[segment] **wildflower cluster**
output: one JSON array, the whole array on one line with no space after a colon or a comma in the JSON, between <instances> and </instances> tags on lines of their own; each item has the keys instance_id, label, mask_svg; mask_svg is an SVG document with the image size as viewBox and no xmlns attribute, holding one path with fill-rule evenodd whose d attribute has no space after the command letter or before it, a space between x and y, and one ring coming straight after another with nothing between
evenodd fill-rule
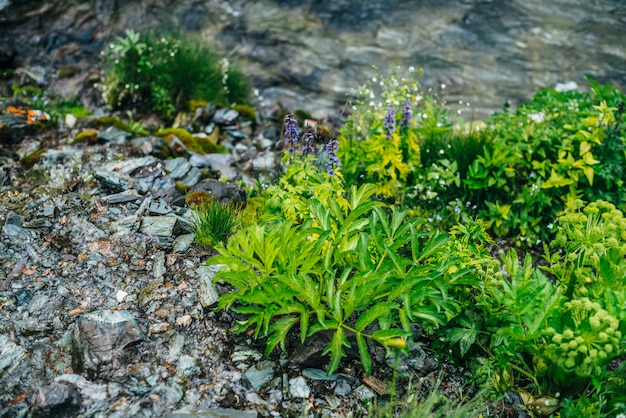
<instances>
[{"instance_id":1,"label":"wildflower cluster","mask_svg":"<svg viewBox=\"0 0 626 418\"><path fill-rule=\"evenodd\" d=\"M386 138L390 141L396 129L396 115L397 111L390 103L387 107L385 116L384 121L384 126Z\"/></svg>"},{"instance_id":2,"label":"wildflower cluster","mask_svg":"<svg viewBox=\"0 0 626 418\"><path fill-rule=\"evenodd\" d=\"M555 332L547 349L549 356L558 366L567 371L571 371L582 377L594 374L600 374L602 366L608 362L610 356L618 352L620 347L621 333L618 329L619 321L613 317L597 303L587 298L567 302L563 305L568 312L564 316L566 323L563 331L559 333Z\"/></svg>"},{"instance_id":3,"label":"wildflower cluster","mask_svg":"<svg viewBox=\"0 0 626 418\"><path fill-rule=\"evenodd\" d=\"M284 138L285 144L288 148L289 154L293 155L295 152L295 144L297 143L298 139L297 121L296 120L293 113L289 113L285 116L284 123Z\"/></svg>"},{"instance_id":4,"label":"wildflower cluster","mask_svg":"<svg viewBox=\"0 0 626 418\"><path fill-rule=\"evenodd\" d=\"M326 164L327 171L330 176L335 176L335 168L340 168L340 161L337 156L337 152L339 145L338 141L335 138L327 143L325 148L329 158L328 162Z\"/></svg>"},{"instance_id":5,"label":"wildflower cluster","mask_svg":"<svg viewBox=\"0 0 626 418\"><path fill-rule=\"evenodd\" d=\"M406 191L406 186L412 187L416 169L421 166L420 155L420 128L413 117L413 107L418 105L423 98L419 93L419 77L401 78L394 75L390 77L376 76L371 79L369 84L361 87L358 92L359 96L353 104L353 112L340 132L338 154L342 162L342 171L346 177L347 184L375 183L379 186L379 194L386 196L397 195L401 200Z\"/></svg>"}]
</instances>

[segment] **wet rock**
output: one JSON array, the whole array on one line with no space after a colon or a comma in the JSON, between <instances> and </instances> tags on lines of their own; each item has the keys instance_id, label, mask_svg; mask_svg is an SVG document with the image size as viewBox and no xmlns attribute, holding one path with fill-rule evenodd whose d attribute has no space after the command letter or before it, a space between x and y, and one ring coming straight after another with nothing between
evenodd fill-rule
<instances>
[{"instance_id":1,"label":"wet rock","mask_svg":"<svg viewBox=\"0 0 626 418\"><path fill-rule=\"evenodd\" d=\"M0 43L0 68L5 68L9 67L12 63L17 54L16 50L13 47L7 40L2 40Z\"/></svg>"},{"instance_id":2,"label":"wet rock","mask_svg":"<svg viewBox=\"0 0 626 418\"><path fill-rule=\"evenodd\" d=\"M68 384L55 382L50 385L40 388L33 407L33 417L71 417L79 410L81 401L80 396L77 390L72 384Z\"/></svg>"},{"instance_id":3,"label":"wet rock","mask_svg":"<svg viewBox=\"0 0 626 418\"><path fill-rule=\"evenodd\" d=\"M164 416L166 418L257 418L258 415L256 411L237 410L233 409L219 408L214 408L210 409L201 409L193 410L195 409L173 411L173 412Z\"/></svg>"},{"instance_id":4,"label":"wet rock","mask_svg":"<svg viewBox=\"0 0 626 418\"><path fill-rule=\"evenodd\" d=\"M188 162L186 158L179 157L166 161L165 166L165 170L172 178L176 180L181 179L186 176L189 171L193 166Z\"/></svg>"},{"instance_id":5,"label":"wet rock","mask_svg":"<svg viewBox=\"0 0 626 418\"><path fill-rule=\"evenodd\" d=\"M420 374L424 375L433 370L437 366L437 362L427 354L425 350L417 343L410 341L407 342L408 353L401 352L398 356L397 363L395 357L387 357L386 362L389 367L396 367L399 373L408 373L411 369Z\"/></svg>"},{"instance_id":6,"label":"wet rock","mask_svg":"<svg viewBox=\"0 0 626 418\"><path fill-rule=\"evenodd\" d=\"M213 122L219 125L230 125L234 124L239 116L239 114L237 111L230 109L218 109L213 117Z\"/></svg>"},{"instance_id":7,"label":"wet rock","mask_svg":"<svg viewBox=\"0 0 626 418\"><path fill-rule=\"evenodd\" d=\"M0 334L0 376L11 373L15 368L19 367L22 362L28 355L27 350L11 341L7 336Z\"/></svg>"},{"instance_id":8,"label":"wet rock","mask_svg":"<svg viewBox=\"0 0 626 418\"><path fill-rule=\"evenodd\" d=\"M199 287L198 289L200 302L203 308L208 308L213 307L219 301L219 296L213 284L215 276L225 265L216 264L216 265L197 267L194 271L198 278Z\"/></svg>"},{"instance_id":9,"label":"wet rock","mask_svg":"<svg viewBox=\"0 0 626 418\"><path fill-rule=\"evenodd\" d=\"M207 154L203 155L192 153L189 161L193 166L201 168L208 168L213 171L216 171L220 173L220 177L228 180L232 180L238 178L238 173L235 166L235 158L230 154Z\"/></svg>"},{"instance_id":10,"label":"wet rock","mask_svg":"<svg viewBox=\"0 0 626 418\"><path fill-rule=\"evenodd\" d=\"M238 362L259 361L263 357L262 353L256 350L251 349L248 347L236 347L230 359L234 362Z\"/></svg>"},{"instance_id":11,"label":"wet rock","mask_svg":"<svg viewBox=\"0 0 626 418\"><path fill-rule=\"evenodd\" d=\"M172 250L176 254L185 253L189 248L193 242L195 238L195 234L192 233L180 235L174 240Z\"/></svg>"},{"instance_id":12,"label":"wet rock","mask_svg":"<svg viewBox=\"0 0 626 418\"><path fill-rule=\"evenodd\" d=\"M359 399L364 401L372 399L376 396L374 392L371 389L364 385L360 385L360 386L356 388L355 393L356 395Z\"/></svg>"},{"instance_id":13,"label":"wet rock","mask_svg":"<svg viewBox=\"0 0 626 418\"><path fill-rule=\"evenodd\" d=\"M345 396L349 395L352 391L352 389L350 385L347 381L343 379L339 379L334 389L333 390L334 395L339 396Z\"/></svg>"},{"instance_id":14,"label":"wet rock","mask_svg":"<svg viewBox=\"0 0 626 418\"><path fill-rule=\"evenodd\" d=\"M164 158L168 156L166 151L167 147L162 137L151 136L149 137L142 137L134 138L131 142L132 146L143 154L146 155L153 155L158 158Z\"/></svg>"},{"instance_id":15,"label":"wet rock","mask_svg":"<svg viewBox=\"0 0 626 418\"><path fill-rule=\"evenodd\" d=\"M114 192L124 192L130 189L135 185L135 181L128 175L123 173L110 171L102 168L96 168L93 174L95 178L101 182L103 187L110 190ZM146 188L145 186L141 188L142 190Z\"/></svg>"},{"instance_id":16,"label":"wet rock","mask_svg":"<svg viewBox=\"0 0 626 418\"><path fill-rule=\"evenodd\" d=\"M219 201L223 203L245 204L246 200L245 190L242 187L235 184L224 183L213 179L203 179L190 190L190 193L195 192L205 191L210 195L214 197Z\"/></svg>"},{"instance_id":17,"label":"wet rock","mask_svg":"<svg viewBox=\"0 0 626 418\"><path fill-rule=\"evenodd\" d=\"M114 143L119 144L123 143L132 136L130 133L116 129L112 127L98 133L97 139L105 143Z\"/></svg>"},{"instance_id":18,"label":"wet rock","mask_svg":"<svg viewBox=\"0 0 626 418\"><path fill-rule=\"evenodd\" d=\"M72 338L72 360L74 367L77 371L85 371L97 374L104 366L119 367L124 356L128 355L128 346L146 339L132 315L126 311L120 311L102 310L83 315L77 322Z\"/></svg>"},{"instance_id":19,"label":"wet rock","mask_svg":"<svg viewBox=\"0 0 626 418\"><path fill-rule=\"evenodd\" d=\"M307 385L306 380L303 376L298 376L289 380L289 392L292 398L307 398L310 396L311 390L309 386Z\"/></svg>"},{"instance_id":20,"label":"wet rock","mask_svg":"<svg viewBox=\"0 0 626 418\"><path fill-rule=\"evenodd\" d=\"M244 375L248 381L255 390L260 390L270 382L274 377L274 368L276 367L276 363L266 360L258 363L250 367L244 374Z\"/></svg>"},{"instance_id":21,"label":"wet rock","mask_svg":"<svg viewBox=\"0 0 626 418\"><path fill-rule=\"evenodd\" d=\"M26 84L30 84L34 83L37 84L42 85L46 84L47 77L45 68L41 66L35 66L28 68L24 68L22 67L15 70L15 74L19 76L25 80Z\"/></svg>"},{"instance_id":22,"label":"wet rock","mask_svg":"<svg viewBox=\"0 0 626 418\"><path fill-rule=\"evenodd\" d=\"M165 237L172 237L178 235L181 230L181 226L177 217L173 216L146 216L142 218L140 230L143 234Z\"/></svg>"}]
</instances>

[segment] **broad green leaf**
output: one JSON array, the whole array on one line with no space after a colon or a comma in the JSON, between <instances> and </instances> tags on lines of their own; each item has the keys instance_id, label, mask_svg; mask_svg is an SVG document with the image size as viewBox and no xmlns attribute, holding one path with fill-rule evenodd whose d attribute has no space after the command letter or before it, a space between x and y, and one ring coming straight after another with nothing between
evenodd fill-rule
<instances>
[{"instance_id":1,"label":"broad green leaf","mask_svg":"<svg viewBox=\"0 0 626 418\"><path fill-rule=\"evenodd\" d=\"M336 329L336 330L330 343L325 348L323 354L325 355L330 353L330 362L328 366L327 374L329 375L335 372L338 367L341 360L345 356L345 352L343 347L351 347L345 335L344 329L340 327Z\"/></svg>"},{"instance_id":2,"label":"broad green leaf","mask_svg":"<svg viewBox=\"0 0 626 418\"><path fill-rule=\"evenodd\" d=\"M356 336L358 349L360 356L361 362L364 369L366 375L369 376L371 373L372 361L369 352L366 340L361 333L357 333Z\"/></svg>"},{"instance_id":3,"label":"broad green leaf","mask_svg":"<svg viewBox=\"0 0 626 418\"><path fill-rule=\"evenodd\" d=\"M298 317L293 317L287 316L279 319L271 324L268 329L269 335L266 347L265 354L267 357L273 351L276 346L280 344L281 349L285 352L285 342L287 335L289 331L298 321Z\"/></svg>"},{"instance_id":4,"label":"broad green leaf","mask_svg":"<svg viewBox=\"0 0 626 418\"><path fill-rule=\"evenodd\" d=\"M402 329L386 329L382 330L379 330L373 333L372 336L373 339L384 345L386 341L393 338L405 337L409 337L413 334Z\"/></svg>"},{"instance_id":5,"label":"broad green leaf","mask_svg":"<svg viewBox=\"0 0 626 418\"><path fill-rule=\"evenodd\" d=\"M359 332L363 331L364 329L374 321L382 316L387 314L393 309L397 308L399 305L394 302L380 302L373 306L369 309L360 315L356 322L355 327L356 331Z\"/></svg>"}]
</instances>

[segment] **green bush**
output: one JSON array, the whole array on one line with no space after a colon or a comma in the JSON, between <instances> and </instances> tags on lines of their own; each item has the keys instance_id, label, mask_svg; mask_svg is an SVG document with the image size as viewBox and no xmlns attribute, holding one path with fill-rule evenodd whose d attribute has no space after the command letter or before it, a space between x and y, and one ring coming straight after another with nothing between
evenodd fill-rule
<instances>
[{"instance_id":1,"label":"green bush","mask_svg":"<svg viewBox=\"0 0 626 418\"><path fill-rule=\"evenodd\" d=\"M201 200L192 206L196 216L194 224L195 240L200 243L208 247L214 247L220 244L224 244L238 227L240 222L240 209L232 204L222 203L210 197L207 201Z\"/></svg>"},{"instance_id":2,"label":"green bush","mask_svg":"<svg viewBox=\"0 0 626 418\"><path fill-rule=\"evenodd\" d=\"M118 37L103 53L105 60L103 86L108 103L115 108L134 107L142 105L167 117L172 117L176 111L188 108L188 103L192 100L202 100L212 102L220 106L246 102L249 94L249 85L247 79L225 58L221 58L198 39L172 35L158 36L153 33L142 35L127 29L125 37Z\"/></svg>"}]
</instances>

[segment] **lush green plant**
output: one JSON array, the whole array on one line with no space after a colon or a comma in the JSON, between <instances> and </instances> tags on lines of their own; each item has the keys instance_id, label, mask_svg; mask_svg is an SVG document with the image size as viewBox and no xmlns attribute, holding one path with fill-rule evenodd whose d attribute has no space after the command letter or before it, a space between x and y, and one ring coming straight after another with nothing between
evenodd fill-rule
<instances>
[{"instance_id":1,"label":"lush green plant","mask_svg":"<svg viewBox=\"0 0 626 418\"><path fill-rule=\"evenodd\" d=\"M408 218L407 213L368 200L376 190L370 184L357 189L353 187L348 198L349 209L346 213L335 200L328 202L326 208L319 200L311 199L308 212L312 217L299 224L287 221L262 226L255 224L235 234L226 247L218 247L220 255L208 261L228 266L219 273L218 278L234 286L234 291L221 297L218 309L231 308L246 317L235 330L242 332L253 327L255 337L268 337L266 355L279 345L284 349L287 333L298 324L301 342L321 331L332 331L333 337L325 352L330 355L329 373L334 372L345 353L344 348L356 342L364 369L369 374L371 370L371 359L365 338L371 338L388 347L399 346L398 338L411 337L410 322L422 321L428 330L443 324L447 315L455 311L455 301L447 296L446 274L453 262L440 254L448 238L436 232L429 233L421 221Z\"/></svg>"},{"instance_id":2,"label":"lush green plant","mask_svg":"<svg viewBox=\"0 0 626 418\"><path fill-rule=\"evenodd\" d=\"M417 120L413 117L414 107L423 99L419 92L419 84L417 79L410 80L379 76L372 79L372 84L360 87L359 96L353 106L353 113L349 116L340 132L338 156L342 162L343 171L347 185L369 183L378 184L378 193L389 197L395 194L406 185L412 185L413 172L421 165L418 134L427 134L449 129L438 121L431 122L425 117L426 123L421 129L417 125ZM380 94L380 101L376 101L377 92L373 83L377 83L384 88ZM439 108L431 106L432 111Z\"/></svg>"},{"instance_id":3,"label":"lush green plant","mask_svg":"<svg viewBox=\"0 0 626 418\"><path fill-rule=\"evenodd\" d=\"M530 256L526 256L521 266L516 250L510 250L503 261L506 274L503 278L492 277L484 281L486 290L473 306L477 311L468 310L465 315L483 318L478 330L491 337L475 339L488 356L481 368L490 368L490 374L500 391L515 388L524 395L526 406L539 413L554 412L563 404L565 416L573 416L573 411L592 408L600 415L618 411L626 405L626 398L615 394L624 392L626 381L623 367L616 369L608 363L626 353L622 341L626 331L626 292L624 268L626 264L626 223L621 212L609 203L600 201L585 206L579 201L574 201L559 219L556 238L552 243L552 249L545 245L547 266L543 268L554 280L533 267ZM607 394L611 394L611 402L607 402ZM587 405L582 396L591 402Z\"/></svg>"},{"instance_id":4,"label":"lush green plant","mask_svg":"<svg viewBox=\"0 0 626 418\"><path fill-rule=\"evenodd\" d=\"M209 101L221 106L246 102L249 94L249 85L242 73L233 67L228 59L219 57L198 39L168 35L160 37L154 34L141 35L128 29L125 37L118 37L103 53L105 60L103 87L109 104L118 107L145 105L167 117L171 117L177 110L186 109L190 100L195 99Z\"/></svg>"},{"instance_id":5,"label":"lush green plant","mask_svg":"<svg viewBox=\"0 0 626 418\"><path fill-rule=\"evenodd\" d=\"M191 206L196 215L194 224L195 240L200 243L208 247L214 247L221 244L225 244L229 238L238 227L240 219L240 209L232 204L219 202L215 199L210 199L207 201L202 200Z\"/></svg>"},{"instance_id":6,"label":"lush green plant","mask_svg":"<svg viewBox=\"0 0 626 418\"><path fill-rule=\"evenodd\" d=\"M343 210L347 210L349 205L345 198L343 175L333 148L333 140L326 145L326 171L320 168L314 145L315 137L311 132L306 132L300 137L297 127L297 122L292 113L285 115L284 134L284 141L288 151L283 158L285 169L277 184L268 187L263 194L269 212L279 217L300 222L310 217L309 208L309 199L314 198L321 202L327 208L330 201L336 201Z\"/></svg>"}]
</instances>

